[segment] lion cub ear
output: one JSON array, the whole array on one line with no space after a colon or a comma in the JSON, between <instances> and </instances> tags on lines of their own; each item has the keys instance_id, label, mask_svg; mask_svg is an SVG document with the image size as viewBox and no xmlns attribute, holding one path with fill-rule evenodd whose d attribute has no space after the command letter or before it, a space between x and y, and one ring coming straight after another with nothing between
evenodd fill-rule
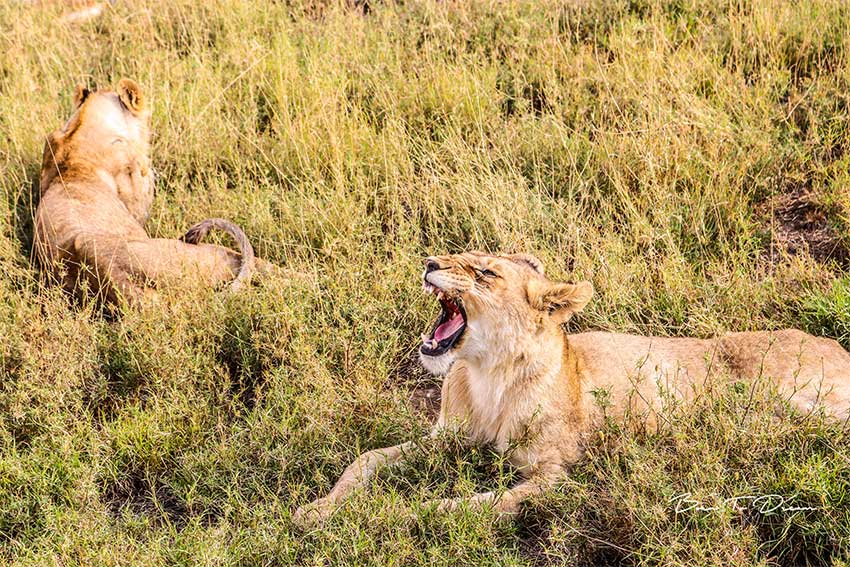
<instances>
[{"instance_id":1,"label":"lion cub ear","mask_svg":"<svg viewBox=\"0 0 850 567\"><path fill-rule=\"evenodd\" d=\"M138 115L144 111L145 107L145 101L144 96L140 87L137 83L129 79L121 79L118 84L117 93L123 105L132 113Z\"/></svg>"},{"instance_id":2,"label":"lion cub ear","mask_svg":"<svg viewBox=\"0 0 850 567\"><path fill-rule=\"evenodd\" d=\"M73 104L75 109L80 107L82 104L91 93L91 91L82 84L76 85L75 92L73 98Z\"/></svg>"},{"instance_id":3,"label":"lion cub ear","mask_svg":"<svg viewBox=\"0 0 850 567\"><path fill-rule=\"evenodd\" d=\"M593 296L593 285L587 281L580 282L576 284L555 282L539 279L533 279L528 282L527 291L529 303L536 309L548 312L558 324L568 321L574 313L581 311Z\"/></svg>"}]
</instances>

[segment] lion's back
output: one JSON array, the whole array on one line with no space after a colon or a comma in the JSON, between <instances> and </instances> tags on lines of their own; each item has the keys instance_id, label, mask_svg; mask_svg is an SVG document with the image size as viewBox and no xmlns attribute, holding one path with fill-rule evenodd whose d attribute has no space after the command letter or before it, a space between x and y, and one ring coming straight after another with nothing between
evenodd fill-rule
<instances>
[{"instance_id":1,"label":"lion's back","mask_svg":"<svg viewBox=\"0 0 850 567\"><path fill-rule=\"evenodd\" d=\"M727 362L737 376L746 379L765 377L775 381L783 394L802 409L808 410L821 402L842 416L850 406L850 354L835 340L811 335L795 328L777 331L727 333L720 338L720 343Z\"/></svg>"},{"instance_id":2,"label":"lion's back","mask_svg":"<svg viewBox=\"0 0 850 567\"><path fill-rule=\"evenodd\" d=\"M817 337L796 329L778 331L728 333L714 339L648 337L615 333L593 332L570 335L567 342L578 356L580 374L588 387L609 389L616 396L627 396L630 390L637 388L644 399L658 401L658 387L674 392L685 398L693 394L693 387L702 384L707 378L756 380L763 377L776 383L781 393L801 409L806 411L821 403L838 415L844 416L850 406L850 354L835 340Z\"/></svg>"}]
</instances>

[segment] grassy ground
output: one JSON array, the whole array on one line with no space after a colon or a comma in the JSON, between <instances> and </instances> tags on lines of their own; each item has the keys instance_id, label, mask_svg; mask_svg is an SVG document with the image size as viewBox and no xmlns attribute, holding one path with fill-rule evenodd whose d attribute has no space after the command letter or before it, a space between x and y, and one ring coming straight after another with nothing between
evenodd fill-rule
<instances>
[{"instance_id":1,"label":"grassy ground","mask_svg":"<svg viewBox=\"0 0 850 567\"><path fill-rule=\"evenodd\" d=\"M464 450L454 438L435 441L407 468L391 471L323 529L302 535L290 525L293 508L327 491L344 466L362 450L401 442L427 430L431 416L422 400L434 387L412 361L417 338L437 311L417 283L423 255L472 248L536 253L556 278L591 278L598 294L572 328L706 337L718 331L797 327L850 342L850 278L846 273L850 235L850 6L842 0L533 2L372 2L367 14L341 6L279 2L126 0L92 22L67 27L57 22L58 9L0 2L0 350L0 563L15 565L354 565L845 564L850 550L850 443L845 429L815 417L772 419L769 396L740 383L681 413L657 434L627 432L612 423L564 487L534 501L514 522L498 523L488 511L437 517L420 505L432 497L506 486L513 474L488 449ZM149 233L172 238L205 216L225 216L243 225L261 256L309 274L303 281L269 281L235 298L220 293L166 294L161 307L106 320L91 303L76 306L41 280L29 257L43 137L68 117L74 84L113 85L124 75L139 80L153 100L153 159L160 178ZM723 498L772 493L814 510L770 512L771 505L723 506ZM687 510L676 497L687 493L715 511Z\"/></svg>"}]
</instances>

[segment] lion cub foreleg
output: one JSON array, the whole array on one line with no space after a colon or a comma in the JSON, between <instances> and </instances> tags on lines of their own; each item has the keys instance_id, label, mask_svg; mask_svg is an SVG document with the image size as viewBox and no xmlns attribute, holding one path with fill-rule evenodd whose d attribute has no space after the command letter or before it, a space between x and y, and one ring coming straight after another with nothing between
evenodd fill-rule
<instances>
[{"instance_id":1,"label":"lion cub foreleg","mask_svg":"<svg viewBox=\"0 0 850 567\"><path fill-rule=\"evenodd\" d=\"M328 495L313 502L297 509L293 517L295 523L304 526L315 524L329 517L342 501L355 490L368 484L370 480L378 471L381 467L388 466L403 460L413 445L412 441L391 447L372 450L360 455L352 464L347 467L333 488Z\"/></svg>"},{"instance_id":2,"label":"lion cub foreleg","mask_svg":"<svg viewBox=\"0 0 850 567\"><path fill-rule=\"evenodd\" d=\"M465 508L472 510L478 510L490 506L499 516L508 517L518 513L522 502L555 487L558 482L566 476L565 467L554 465L545 469L537 471L527 479L500 494L491 491L472 495L473 496L435 500L430 503L438 512L443 513Z\"/></svg>"},{"instance_id":3,"label":"lion cub foreleg","mask_svg":"<svg viewBox=\"0 0 850 567\"><path fill-rule=\"evenodd\" d=\"M429 503L439 512L448 512L464 507L471 509L491 507L501 516L510 516L518 513L521 502L535 495L551 489L567 475L567 466L579 460L582 452L576 435L570 433L571 427L565 429L566 423L561 420L552 420L538 434L532 445L516 449L510 461L526 472L526 479L500 494L493 491L475 494L471 496L436 500ZM438 427L463 433L469 433L469 427L475 428L470 399L469 375L465 365L457 362L443 383L441 411Z\"/></svg>"}]
</instances>

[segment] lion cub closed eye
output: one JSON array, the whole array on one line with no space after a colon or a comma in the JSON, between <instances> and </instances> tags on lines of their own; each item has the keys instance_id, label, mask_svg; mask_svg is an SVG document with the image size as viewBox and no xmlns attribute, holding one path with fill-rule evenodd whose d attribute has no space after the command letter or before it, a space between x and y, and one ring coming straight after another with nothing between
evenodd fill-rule
<instances>
[{"instance_id":1,"label":"lion cub closed eye","mask_svg":"<svg viewBox=\"0 0 850 567\"><path fill-rule=\"evenodd\" d=\"M521 501L555 484L582 455L584 438L602 425L603 417L593 392L604 390L610 393L608 416L621 417L631 409L650 416L661 408L660 385L687 399L711 376L728 379L753 379L762 376L774 380L780 392L803 412L821 406L838 417L846 418L850 404L850 355L836 342L797 331L729 333L710 340L649 337L600 332L568 334L561 325L584 308L594 294L590 282L568 283L551 281L545 276L542 263L530 254L494 255L473 252L427 258L423 275L423 288L436 296L442 309L432 329L421 338L420 359L427 370L444 376L440 416L435 429L458 428L474 443L489 443L502 452L519 438L530 440L510 452L509 458L525 479L502 494L484 493L465 499L450 499L437 502L439 510L450 510L462 503L470 506L491 505L498 513L515 514ZM354 489L365 484L379 467L402 460L412 443L366 452L347 468L328 495L296 511L295 520L303 525L323 519Z\"/></svg>"}]
</instances>

